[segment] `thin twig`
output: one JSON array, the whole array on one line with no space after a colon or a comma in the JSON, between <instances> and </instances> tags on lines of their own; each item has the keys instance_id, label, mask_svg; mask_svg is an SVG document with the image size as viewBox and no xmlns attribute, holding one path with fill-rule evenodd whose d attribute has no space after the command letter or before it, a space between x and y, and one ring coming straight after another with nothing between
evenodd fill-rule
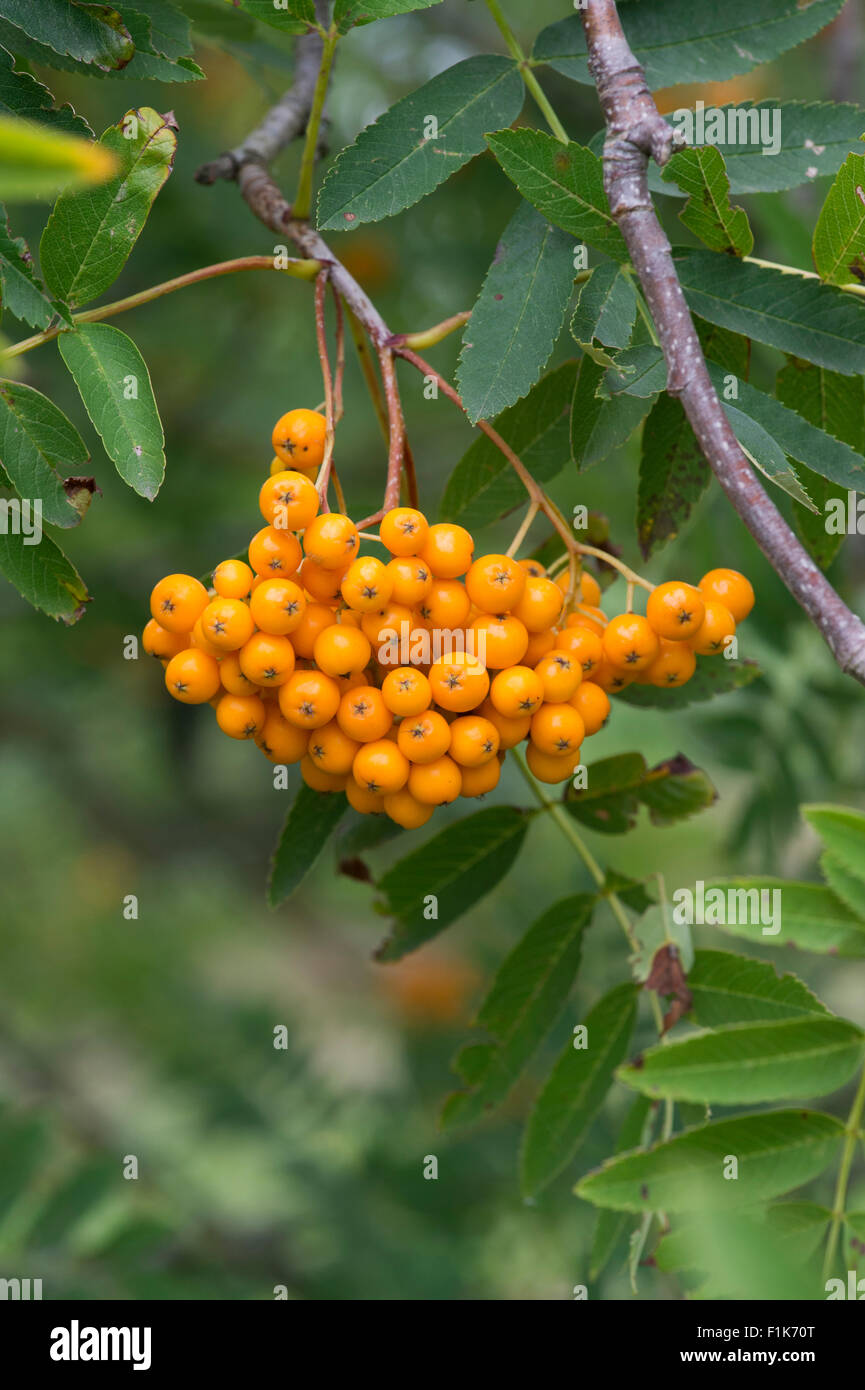
<instances>
[{"instance_id":1,"label":"thin twig","mask_svg":"<svg viewBox=\"0 0 865 1390\"><path fill-rule=\"evenodd\" d=\"M604 183L610 209L624 239L651 313L668 368L668 392L679 398L705 456L727 496L776 571L823 636L840 667L865 685L865 624L850 611L815 564L761 486L735 436L711 382L687 302L677 276L669 242L655 213L648 187L647 167L650 155L661 166L669 160L677 140L672 128L661 117L622 29L614 0L591 0L581 13L590 65L607 126L604 154Z\"/></svg>"},{"instance_id":2,"label":"thin twig","mask_svg":"<svg viewBox=\"0 0 865 1390\"><path fill-rule=\"evenodd\" d=\"M334 446L334 397L332 377L326 338L325 306L328 274L327 269L322 269L317 277L315 287L315 319L317 343L325 395L325 413L326 427L323 459L316 480L316 486L320 496L322 512L328 510L327 494Z\"/></svg>"},{"instance_id":3,"label":"thin twig","mask_svg":"<svg viewBox=\"0 0 865 1390\"><path fill-rule=\"evenodd\" d=\"M388 437L389 441L387 479L383 505L384 513L399 505L401 479L404 456L405 430L392 353L388 347L379 346L378 353L388 415Z\"/></svg>"}]
</instances>

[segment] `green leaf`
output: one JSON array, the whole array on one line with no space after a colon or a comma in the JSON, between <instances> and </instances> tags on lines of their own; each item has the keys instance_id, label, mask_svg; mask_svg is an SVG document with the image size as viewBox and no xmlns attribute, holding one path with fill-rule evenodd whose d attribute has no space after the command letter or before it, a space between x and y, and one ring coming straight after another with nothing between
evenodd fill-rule
<instances>
[{"instance_id":1,"label":"green leaf","mask_svg":"<svg viewBox=\"0 0 865 1390\"><path fill-rule=\"evenodd\" d=\"M29 603L52 618L71 624L80 618L89 599L85 584L65 555L47 534L43 533L38 545L27 544L25 535L14 534L11 529L6 532L0 531L0 570Z\"/></svg>"},{"instance_id":2,"label":"green leaf","mask_svg":"<svg viewBox=\"0 0 865 1390\"><path fill-rule=\"evenodd\" d=\"M817 508L802 485L797 471L773 436L749 414L722 399L721 403L733 431L743 451L755 467L767 478L801 505L815 513Z\"/></svg>"},{"instance_id":3,"label":"green leaf","mask_svg":"<svg viewBox=\"0 0 865 1390\"><path fill-rule=\"evenodd\" d=\"M638 991L636 985L625 983L614 988L593 1007L585 1018L585 1046L576 1047L577 1038L570 1039L539 1096L528 1122L521 1153L521 1183L524 1196L533 1196L557 1176L572 1159L606 1097L616 1068L626 1053L636 1020Z\"/></svg>"},{"instance_id":4,"label":"green leaf","mask_svg":"<svg viewBox=\"0 0 865 1390\"><path fill-rule=\"evenodd\" d=\"M286 33L293 34L306 32L316 21L314 0L284 0L279 9L274 5L273 0L237 0L238 7L250 16Z\"/></svg>"},{"instance_id":5,"label":"green leaf","mask_svg":"<svg viewBox=\"0 0 865 1390\"><path fill-rule=\"evenodd\" d=\"M452 1067L470 1089L454 1093L447 1099L442 1114L443 1129L480 1119L505 1099L516 1080L560 1013L578 971L584 930L590 922L595 900L591 895L576 895L558 902L535 921L501 966L492 987L474 1021L474 1026L485 1031L493 1041L470 1043L461 1049Z\"/></svg>"},{"instance_id":6,"label":"green leaf","mask_svg":"<svg viewBox=\"0 0 865 1390\"><path fill-rule=\"evenodd\" d=\"M467 325L457 371L459 389L467 415L473 423L482 418L491 419L526 395L538 378L555 346L572 293L574 274L572 240L540 216L523 201L504 232Z\"/></svg>"},{"instance_id":7,"label":"green leaf","mask_svg":"<svg viewBox=\"0 0 865 1390\"><path fill-rule=\"evenodd\" d=\"M4 48L0 47L0 112L47 125L69 134L76 134L90 138L93 133L86 121L67 104L57 108L49 90L28 72L15 70L16 59Z\"/></svg>"},{"instance_id":8,"label":"green leaf","mask_svg":"<svg viewBox=\"0 0 865 1390\"><path fill-rule=\"evenodd\" d=\"M612 367L608 369L596 393L603 399L612 399L623 392L640 397L653 397L666 390L667 382L667 370L663 352L653 344L641 343L624 349L616 354Z\"/></svg>"},{"instance_id":9,"label":"green leaf","mask_svg":"<svg viewBox=\"0 0 865 1390\"><path fill-rule=\"evenodd\" d=\"M94 185L105 181L114 171L115 164L111 154L92 142L45 125L22 120L16 117L0 115L0 201L28 200L54 194L61 187Z\"/></svg>"},{"instance_id":10,"label":"green leaf","mask_svg":"<svg viewBox=\"0 0 865 1390\"><path fill-rule=\"evenodd\" d=\"M145 223L156 196L171 172L176 146L176 134L164 117L149 107L127 113L118 125L108 128L100 144L115 155L119 166L115 175L94 192L61 194L41 237L40 254L44 277L51 291L71 304L81 305L103 293L119 275Z\"/></svg>"},{"instance_id":11,"label":"green leaf","mask_svg":"<svg viewBox=\"0 0 865 1390\"><path fill-rule=\"evenodd\" d=\"M120 330L108 324L87 323L60 335L59 344L61 355L73 377L87 411L121 477L140 495L152 501L158 491L165 473L164 436L147 368L136 345Z\"/></svg>"},{"instance_id":12,"label":"green leaf","mask_svg":"<svg viewBox=\"0 0 865 1390\"><path fill-rule=\"evenodd\" d=\"M590 1261L590 1280L597 1280L625 1232L634 1222L628 1214L602 1209L598 1211ZM614 1153L618 1154L645 1145L651 1126L652 1103L648 1097L638 1095L634 1098L617 1136Z\"/></svg>"},{"instance_id":13,"label":"green leaf","mask_svg":"<svg viewBox=\"0 0 865 1390\"><path fill-rule=\"evenodd\" d=\"M865 880L865 814L842 806L823 804L811 804L801 806L802 815L818 834L827 849L844 868L858 878Z\"/></svg>"},{"instance_id":14,"label":"green leaf","mask_svg":"<svg viewBox=\"0 0 865 1390\"><path fill-rule=\"evenodd\" d=\"M571 415L571 448L578 468L586 469L606 458L627 440L645 417L652 404L652 398L623 394L612 399L602 399L596 394L604 378L604 367L587 356L583 356L580 362L575 385Z\"/></svg>"},{"instance_id":15,"label":"green leaf","mask_svg":"<svg viewBox=\"0 0 865 1390\"><path fill-rule=\"evenodd\" d=\"M845 1212L845 1222L855 1237L861 1241L865 1241L865 1211ZM831 1219L831 1213L827 1213L827 1219Z\"/></svg>"},{"instance_id":16,"label":"green leaf","mask_svg":"<svg viewBox=\"0 0 865 1390\"><path fill-rule=\"evenodd\" d=\"M578 304L572 317L570 329L573 337L588 352L595 339L609 347L626 348L630 342L637 313L637 300L632 280L618 265L602 263L595 267L589 279L580 288Z\"/></svg>"},{"instance_id":17,"label":"green leaf","mask_svg":"<svg viewBox=\"0 0 865 1390\"><path fill-rule=\"evenodd\" d=\"M205 75L189 55L192 51L189 20L163 0L133 0L133 8L123 7L123 18L135 45L135 52L130 62L120 73L110 72L106 76L119 76L126 80L190 81L203 79Z\"/></svg>"},{"instance_id":18,"label":"green leaf","mask_svg":"<svg viewBox=\"0 0 865 1390\"><path fill-rule=\"evenodd\" d=\"M0 290L2 294L2 309L35 328L44 329L52 321L57 307L45 293L33 270L33 258L25 239L12 237L5 208L0 207Z\"/></svg>"},{"instance_id":19,"label":"green leaf","mask_svg":"<svg viewBox=\"0 0 865 1390\"><path fill-rule=\"evenodd\" d=\"M673 258L691 311L711 322L846 375L865 372L865 304L834 286L824 285L821 281L741 261L737 258L704 251L677 248Z\"/></svg>"},{"instance_id":20,"label":"green leaf","mask_svg":"<svg viewBox=\"0 0 865 1390\"><path fill-rule=\"evenodd\" d=\"M745 382L738 382L735 403L721 401L733 424L733 415L746 416L775 441L780 450L813 472L832 480L845 489L865 490L865 457L847 443L811 423L804 415ZM833 389L825 378L829 376L851 390L851 404L861 399L861 380L824 373L823 390ZM721 368L709 363L709 374L719 395L724 391L725 375Z\"/></svg>"},{"instance_id":21,"label":"green leaf","mask_svg":"<svg viewBox=\"0 0 865 1390\"><path fill-rule=\"evenodd\" d=\"M821 871L830 889L860 920L865 927L865 881L857 874L851 872L837 856L828 851L821 856L820 863Z\"/></svg>"},{"instance_id":22,"label":"green leaf","mask_svg":"<svg viewBox=\"0 0 865 1390\"><path fill-rule=\"evenodd\" d=\"M708 123L715 108L706 113L707 131L701 131L699 113L677 112L664 118L692 144L700 146L706 141L724 157L732 195L788 190L834 174L850 150L857 148L865 123L865 110L852 105L817 102L782 102L772 99L759 103L744 102L719 108L719 131L710 130ZM678 196L677 188L664 180L660 171L652 164L649 173L650 190L655 193ZM778 140L774 152L767 152L766 137ZM589 142L592 149L603 140L602 131Z\"/></svg>"},{"instance_id":23,"label":"green leaf","mask_svg":"<svg viewBox=\"0 0 865 1390\"><path fill-rule=\"evenodd\" d=\"M716 1212L691 1216L686 1224L665 1235L654 1253L657 1267L665 1272L688 1271L708 1276L698 1289L689 1294L690 1299L809 1300L824 1296L824 1289L811 1272L802 1269L823 1236L832 1213L812 1202L780 1202L759 1210L740 1213Z\"/></svg>"},{"instance_id":24,"label":"green leaf","mask_svg":"<svg viewBox=\"0 0 865 1390\"><path fill-rule=\"evenodd\" d=\"M343 793L319 793L302 783L290 809L273 856L268 886L268 901L271 907L276 907L292 894L317 859L325 843L347 809L347 802Z\"/></svg>"},{"instance_id":25,"label":"green leaf","mask_svg":"<svg viewBox=\"0 0 865 1390\"><path fill-rule=\"evenodd\" d=\"M672 824L712 805L717 795L708 777L681 755L662 762L649 770L642 753L626 753L610 757L588 766L586 790L576 790L569 782L565 796L565 807L574 818L599 833L616 834L635 828L640 803L650 807L652 823L659 825Z\"/></svg>"},{"instance_id":26,"label":"green leaf","mask_svg":"<svg viewBox=\"0 0 865 1390\"><path fill-rule=\"evenodd\" d=\"M688 974L688 987L692 997L694 1018L700 1026L711 1028L726 1024L776 1020L828 1014L826 1008L802 981L792 974L779 975L771 963L717 950L700 950L695 953L694 963Z\"/></svg>"},{"instance_id":27,"label":"green leaf","mask_svg":"<svg viewBox=\"0 0 865 1390\"><path fill-rule=\"evenodd\" d=\"M734 1023L703 1034L672 1041L649 1049L633 1063L619 1068L617 1078L634 1089L653 1097L727 1105L742 1105L819 1096L839 1090L861 1066L865 1047L865 1035L853 1024L843 1019L812 1016L754 1023Z\"/></svg>"},{"instance_id":28,"label":"green leaf","mask_svg":"<svg viewBox=\"0 0 865 1390\"><path fill-rule=\"evenodd\" d=\"M723 157L715 146L706 145L698 148L691 148L675 153L661 174L666 182L675 182L689 197L679 217L683 224L713 251L734 253L746 257L753 250L754 240L746 212L740 207L733 207L730 202L730 188Z\"/></svg>"},{"instance_id":29,"label":"green leaf","mask_svg":"<svg viewBox=\"0 0 865 1390\"><path fill-rule=\"evenodd\" d=\"M509 806L488 808L452 824L393 866L377 885L383 896L382 911L395 919L391 932L375 953L380 961L396 961L433 938L496 886L512 866L529 826L523 813Z\"/></svg>"},{"instance_id":30,"label":"green leaf","mask_svg":"<svg viewBox=\"0 0 865 1390\"><path fill-rule=\"evenodd\" d=\"M865 955L865 924L824 885L761 876L748 878L714 879L705 883L707 908L710 890L718 889L731 901L728 894L750 894L750 908L741 896L733 900L733 921L726 921L726 907L716 922L706 912L706 925L720 927L730 934L769 946L791 945L816 953L860 957ZM759 922L760 912L757 895L780 892L780 919L771 924L781 930L764 932ZM766 903L776 901L767 897Z\"/></svg>"},{"instance_id":31,"label":"green leaf","mask_svg":"<svg viewBox=\"0 0 865 1390\"><path fill-rule=\"evenodd\" d=\"M611 214L604 190L601 160L588 149L574 142L565 145L551 134L526 127L513 130L501 130L487 136L487 143L504 171L521 193L550 222L620 262L628 261L627 247Z\"/></svg>"},{"instance_id":32,"label":"green leaf","mask_svg":"<svg viewBox=\"0 0 865 1390\"><path fill-rule=\"evenodd\" d=\"M83 441L73 425L56 405L41 393L19 382L0 380L0 458L7 476L21 497L41 500L43 519L46 523L69 528L80 521L80 514L70 501L63 485L64 478L80 473L89 461L89 454Z\"/></svg>"},{"instance_id":33,"label":"green leaf","mask_svg":"<svg viewBox=\"0 0 865 1390\"><path fill-rule=\"evenodd\" d=\"M377 20L429 8L441 0L336 0L334 11L334 21L341 32L345 32L353 26L368 24Z\"/></svg>"},{"instance_id":34,"label":"green leaf","mask_svg":"<svg viewBox=\"0 0 865 1390\"><path fill-rule=\"evenodd\" d=\"M30 0L0 0L0 17L19 28L32 39L47 46L55 52L104 69L124 67L133 56L134 46L118 12L107 5L71 3L67 0L40 0L37 5Z\"/></svg>"},{"instance_id":35,"label":"green leaf","mask_svg":"<svg viewBox=\"0 0 865 1390\"><path fill-rule=\"evenodd\" d=\"M484 148L484 133L499 124L507 124L517 117L525 98L521 78L513 59L484 54L457 63L390 108L339 155L323 183L318 200L318 226L323 230L347 230L394 215L424 198ZM428 138L425 124L431 114L437 122L437 132Z\"/></svg>"},{"instance_id":36,"label":"green leaf","mask_svg":"<svg viewBox=\"0 0 865 1390\"><path fill-rule=\"evenodd\" d=\"M714 657L698 658L695 675L684 686L668 689L634 684L617 693L617 699L644 708L683 708L693 703L698 703L742 688L763 674L755 663L748 661L736 661Z\"/></svg>"},{"instance_id":37,"label":"green leaf","mask_svg":"<svg viewBox=\"0 0 865 1390\"><path fill-rule=\"evenodd\" d=\"M634 1212L656 1211L681 1212L734 1208L764 1201L800 1186L817 1176L837 1157L844 1139L844 1124L833 1116L798 1109L756 1114L713 1122L687 1131L644 1152L614 1158L584 1177L575 1188L576 1195L598 1206ZM729 1173L731 1156L737 1160L738 1178L724 1177L725 1167Z\"/></svg>"},{"instance_id":38,"label":"green leaf","mask_svg":"<svg viewBox=\"0 0 865 1390\"><path fill-rule=\"evenodd\" d=\"M728 0L723 8L695 3L691 0L645 0L620 4L620 17L626 36L653 89L682 83L705 82L709 73L715 82L744 73L810 38L833 19L841 9L845 0L815 0L804 7L800 0ZM532 55L536 61L545 62L569 78L590 86L593 81L588 69L586 46L579 16L572 16L546 27L537 38Z\"/></svg>"},{"instance_id":39,"label":"green leaf","mask_svg":"<svg viewBox=\"0 0 865 1390\"><path fill-rule=\"evenodd\" d=\"M778 400L787 408L796 412L824 434L847 445L860 458L865 450L865 388L862 377L845 377L796 358L788 358L788 364L777 374L775 389ZM803 484L820 509L818 516L799 506L794 507L794 525L812 557L824 568L830 564L844 540L844 533L829 533L826 528L827 505L832 501L841 502L846 512L848 484L834 483L808 467L800 472ZM825 460L827 450L823 449L813 458L818 467Z\"/></svg>"},{"instance_id":40,"label":"green leaf","mask_svg":"<svg viewBox=\"0 0 865 1390\"><path fill-rule=\"evenodd\" d=\"M865 278L865 155L850 153L838 172L818 217L813 236L813 253L815 268L825 282L841 285Z\"/></svg>"},{"instance_id":41,"label":"green leaf","mask_svg":"<svg viewBox=\"0 0 865 1390\"><path fill-rule=\"evenodd\" d=\"M710 483L712 474L679 400L664 393L655 401L643 427L637 502L637 529L640 548L645 558L676 536Z\"/></svg>"},{"instance_id":42,"label":"green leaf","mask_svg":"<svg viewBox=\"0 0 865 1390\"><path fill-rule=\"evenodd\" d=\"M549 482L570 460L569 421L577 364L572 359L548 373L523 400L506 410L496 421L496 430L514 450L538 482ZM440 509L441 518L478 530L496 520L525 500L525 490L499 449L484 435L479 435L456 466L447 483Z\"/></svg>"}]
</instances>

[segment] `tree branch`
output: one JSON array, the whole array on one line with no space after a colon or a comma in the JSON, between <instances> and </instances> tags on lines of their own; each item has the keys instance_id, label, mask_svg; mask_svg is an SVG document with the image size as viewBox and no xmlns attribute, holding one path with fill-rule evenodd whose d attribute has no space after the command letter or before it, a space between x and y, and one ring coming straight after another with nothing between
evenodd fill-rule
<instances>
[{"instance_id":1,"label":"tree branch","mask_svg":"<svg viewBox=\"0 0 865 1390\"><path fill-rule=\"evenodd\" d=\"M614 0L590 0L582 14L589 61L607 126L604 154L604 184L611 210L624 239L650 309L668 368L668 391L679 398L705 456L730 501L782 580L819 630L841 668L865 685L865 625L843 603L759 484L735 436L712 385L687 303L679 282L668 241L658 219L649 193L647 171L649 156L662 166L674 150L674 132L659 114L641 68L627 43Z\"/></svg>"}]
</instances>

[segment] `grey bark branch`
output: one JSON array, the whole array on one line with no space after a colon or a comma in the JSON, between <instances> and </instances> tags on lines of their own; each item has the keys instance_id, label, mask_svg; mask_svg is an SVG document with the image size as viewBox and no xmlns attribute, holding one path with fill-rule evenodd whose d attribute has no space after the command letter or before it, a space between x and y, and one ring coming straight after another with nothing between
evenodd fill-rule
<instances>
[{"instance_id":1,"label":"grey bark branch","mask_svg":"<svg viewBox=\"0 0 865 1390\"><path fill-rule=\"evenodd\" d=\"M660 115L620 24L615 0L590 0L582 15L590 68L608 127L604 150L604 184L612 215L620 228L653 318L668 368L668 391L679 398L705 456L727 497L793 596L819 630L841 668L865 685L865 624L844 604L764 491L738 443L711 382L688 306L678 278L670 247L650 197L647 172L649 157L662 166L673 152L673 131Z\"/></svg>"}]
</instances>

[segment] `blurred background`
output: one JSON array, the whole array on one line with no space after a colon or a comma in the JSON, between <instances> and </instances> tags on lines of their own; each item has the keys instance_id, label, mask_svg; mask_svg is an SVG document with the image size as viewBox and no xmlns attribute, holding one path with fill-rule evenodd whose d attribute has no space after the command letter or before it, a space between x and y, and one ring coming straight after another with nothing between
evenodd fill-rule
<instances>
[{"instance_id":1,"label":"blurred background","mask_svg":"<svg viewBox=\"0 0 865 1390\"><path fill-rule=\"evenodd\" d=\"M123 638L142 629L153 582L172 570L200 574L241 548L257 526L256 492L271 458L270 428L282 411L321 400L309 285L251 273L196 286L122 318L149 365L166 432L168 476L155 505L137 498L113 473L52 344L15 361L24 379L59 402L88 440L100 489L84 525L62 539L94 595L83 621L68 630L49 622L2 585L0 828L0 1275L43 1278L45 1298L271 1299L278 1284L294 1299L566 1299L586 1278L595 1213L570 1195L574 1180L609 1152L628 1097L618 1087L572 1166L531 1206L519 1198L518 1138L538 1083L583 1011L629 970L619 928L601 911L590 933L573 1001L508 1105L481 1128L442 1137L436 1118L454 1079L448 1065L500 960L553 896L586 888L585 873L553 826L535 823L519 866L502 888L401 966L376 966L370 955L385 931L370 886L338 873L339 846L329 846L294 898L275 914L263 904L268 861L293 793L273 790L271 766L253 748L221 737L209 712L168 701L156 663L123 659ZM721 872L814 877L818 847L797 814L802 800L865 806L865 695L842 675L714 487L681 536L646 567L654 581L728 564L751 575L759 603L741 635L741 655L760 663L765 678L720 702L669 715L620 705L589 751L594 758L638 748L651 763L681 751L707 771L721 794L713 810L670 831L642 826L626 838L589 836L596 857L634 876L664 871L669 890ZM232 185L197 186L195 168L241 139L291 79L291 45L222 3L183 4L199 22L204 82L176 85L51 74L50 86L101 131L133 106L173 107L180 128L177 165L111 299L214 261L273 250L274 237L254 221ZM481 157L399 219L332 240L395 331L417 330L472 304L518 195L489 157ZM448 4L353 32L341 45L330 103L332 149L338 150L395 100L464 56L504 49L484 7ZM767 97L858 100L862 93L862 5L850 2L836 26L774 63L724 85L661 93L661 108ZM425 507L431 514L472 433L446 400L424 401L420 375L402 369L404 401ZM378 507L387 459L350 346L336 460L355 516ZM605 514L627 561L640 567L634 527L638 436L591 473L563 472L551 491L568 511L578 501ZM828 183L741 200L756 232L755 255L810 268L810 235ZM865 965L774 953L778 967L795 968L834 1010L865 1024ZM573 138L587 142L600 125L595 93L545 71L544 85ZM850 538L831 574L853 608L865 613L865 549ZM559 0L505 5L523 44L567 10ZM620 1249L592 1297L631 1297ZM364 855L374 872L430 834L425 828ZM36 245L47 207L17 209L12 228ZM642 1297L677 1298L677 1285L649 1268L639 1274ZM751 379L770 387L780 359L756 349ZM459 350L458 334L428 354L451 377ZM508 769L492 800L524 803L525 789ZM660 200L672 239L688 242L671 199ZM299 152L286 151L276 170L288 190L294 182ZM516 520L480 537L488 550L508 541ZM139 1180L123 1180L124 1156L138 1156ZM438 1181L423 1178L425 1156L438 1156ZM123 917L127 894L138 898L138 920ZM5 342L30 332L6 319ZM849 1205L865 1206L861 1175ZM704 928L701 944L728 945ZM281 1024L289 1047L273 1048Z\"/></svg>"}]
</instances>

